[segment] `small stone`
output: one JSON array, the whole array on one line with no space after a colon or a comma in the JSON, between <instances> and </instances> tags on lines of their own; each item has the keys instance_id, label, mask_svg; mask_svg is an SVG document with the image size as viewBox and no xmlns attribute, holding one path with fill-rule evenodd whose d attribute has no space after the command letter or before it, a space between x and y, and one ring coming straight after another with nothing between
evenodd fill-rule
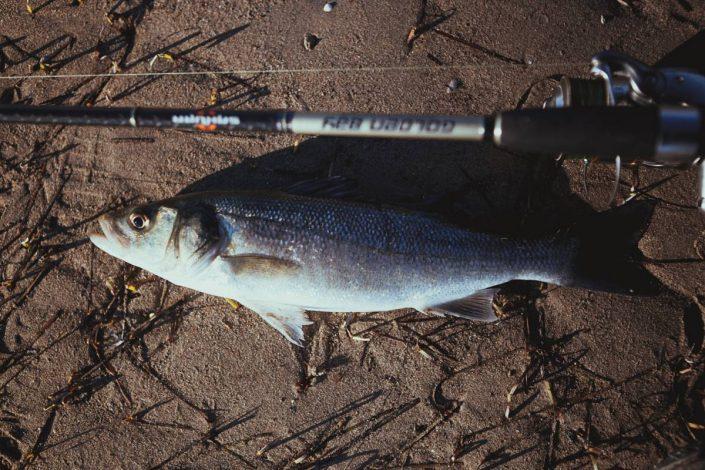
<instances>
[{"instance_id":1,"label":"small stone","mask_svg":"<svg viewBox=\"0 0 705 470\"><path fill-rule=\"evenodd\" d=\"M427 426L423 424L418 424L418 423L414 425L414 431L416 434L420 434L426 430L427 428Z\"/></svg>"},{"instance_id":2,"label":"small stone","mask_svg":"<svg viewBox=\"0 0 705 470\"><path fill-rule=\"evenodd\" d=\"M321 40L319 37L311 33L307 33L305 37L304 38L304 42L303 42L305 50L313 50L318 44Z\"/></svg>"},{"instance_id":3,"label":"small stone","mask_svg":"<svg viewBox=\"0 0 705 470\"><path fill-rule=\"evenodd\" d=\"M323 8L323 11L327 13L332 11L334 7L335 7L337 2L333 1L330 1L325 4Z\"/></svg>"},{"instance_id":4,"label":"small stone","mask_svg":"<svg viewBox=\"0 0 705 470\"><path fill-rule=\"evenodd\" d=\"M448 85L446 91L447 93L451 93L457 90L462 84L460 80L454 77Z\"/></svg>"}]
</instances>

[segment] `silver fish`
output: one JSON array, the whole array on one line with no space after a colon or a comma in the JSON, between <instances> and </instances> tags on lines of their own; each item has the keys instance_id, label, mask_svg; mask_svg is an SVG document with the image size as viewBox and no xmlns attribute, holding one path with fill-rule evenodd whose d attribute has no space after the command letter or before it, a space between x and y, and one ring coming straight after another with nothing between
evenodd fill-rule
<instances>
[{"instance_id":1,"label":"silver fish","mask_svg":"<svg viewBox=\"0 0 705 470\"><path fill-rule=\"evenodd\" d=\"M602 218L618 222L610 232L603 232L606 220L591 225L585 237L567 236L533 240L519 240L468 231L425 214L356 203L334 198L319 198L275 192L244 191L240 192L207 192L184 195L108 214L99 219L100 229L90 234L90 239L100 250L177 284L216 296L235 299L259 315L294 344L301 345L304 335L302 327L310 323L305 311L344 312L368 312L412 308L424 312L487 321L496 320L492 301L499 285L512 280L536 280L560 285L579 286L614 291L632 291L633 272L625 256L641 235L641 223L619 213Z\"/></svg>"}]
</instances>

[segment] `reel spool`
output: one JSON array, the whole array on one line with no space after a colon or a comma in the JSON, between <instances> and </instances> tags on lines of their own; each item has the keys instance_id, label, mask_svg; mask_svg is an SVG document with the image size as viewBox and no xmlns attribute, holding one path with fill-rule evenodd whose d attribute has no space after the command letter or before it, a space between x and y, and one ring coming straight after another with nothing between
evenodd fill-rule
<instances>
[{"instance_id":1,"label":"reel spool","mask_svg":"<svg viewBox=\"0 0 705 470\"><path fill-rule=\"evenodd\" d=\"M574 78L563 76L560 80L555 92L553 96L546 101L544 107L562 108L567 107L604 106L609 106L614 104L610 102L610 94L608 82L602 79L592 78L593 79Z\"/></svg>"}]
</instances>

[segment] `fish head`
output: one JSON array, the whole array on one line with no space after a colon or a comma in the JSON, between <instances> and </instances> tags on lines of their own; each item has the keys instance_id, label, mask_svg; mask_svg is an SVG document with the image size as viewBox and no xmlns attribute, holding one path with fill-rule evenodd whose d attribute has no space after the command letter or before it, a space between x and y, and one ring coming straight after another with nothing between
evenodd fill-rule
<instances>
[{"instance_id":1,"label":"fish head","mask_svg":"<svg viewBox=\"0 0 705 470\"><path fill-rule=\"evenodd\" d=\"M177 211L169 207L152 204L147 204L123 209L100 216L98 220L98 227L89 234L90 241L104 252L129 263L147 269L163 264L170 238L177 216Z\"/></svg>"},{"instance_id":2,"label":"fish head","mask_svg":"<svg viewBox=\"0 0 705 470\"><path fill-rule=\"evenodd\" d=\"M191 267L190 274L194 274L212 261L220 250L222 237L218 220L211 208L177 201L164 201L127 208L103 215L98 220L99 228L88 235L92 243L110 255L157 274L178 268Z\"/></svg>"}]
</instances>

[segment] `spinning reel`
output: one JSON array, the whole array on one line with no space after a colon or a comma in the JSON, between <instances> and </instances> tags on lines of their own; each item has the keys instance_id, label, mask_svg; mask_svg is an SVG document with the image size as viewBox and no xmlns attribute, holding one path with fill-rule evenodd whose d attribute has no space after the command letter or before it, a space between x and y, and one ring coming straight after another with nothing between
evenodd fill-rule
<instances>
[{"instance_id":1,"label":"spinning reel","mask_svg":"<svg viewBox=\"0 0 705 470\"><path fill-rule=\"evenodd\" d=\"M649 167L667 167L685 169L696 165L699 169L699 207L705 211L705 168L702 164L703 158L699 150L700 144L696 136L702 129L695 118L690 118L687 110L678 108L693 107L693 115L698 114L697 107L705 107L705 76L686 69L652 67L626 55L611 51L605 51L594 56L592 60L591 79L562 77L553 96L543 104L545 108L570 108L616 106L661 106L662 128L674 130L669 134L663 134L658 144L658 149L652 158L635 158L623 161L620 156L615 156L616 180L611 199L612 204L616 198L622 164L631 167L635 173L635 180L638 181L638 169L641 165ZM585 171L591 160L585 157ZM632 197L636 192L634 185L631 189Z\"/></svg>"}]
</instances>

